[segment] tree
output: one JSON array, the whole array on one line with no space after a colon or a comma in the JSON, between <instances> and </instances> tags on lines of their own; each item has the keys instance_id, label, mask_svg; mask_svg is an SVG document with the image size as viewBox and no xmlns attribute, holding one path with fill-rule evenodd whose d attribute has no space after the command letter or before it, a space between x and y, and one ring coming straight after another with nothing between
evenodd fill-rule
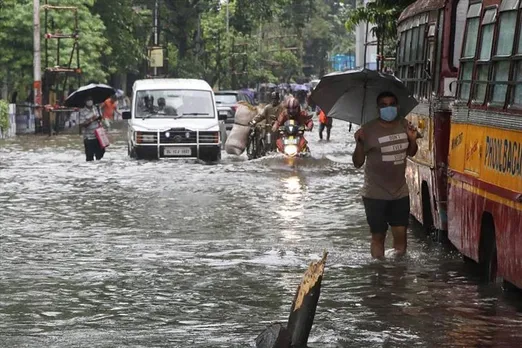
<instances>
[{"instance_id":1,"label":"tree","mask_svg":"<svg viewBox=\"0 0 522 348\"><path fill-rule=\"evenodd\" d=\"M112 48L110 51L104 50L102 57L104 69L110 73L118 73L139 72L139 67L146 57L145 54L145 47L150 29L152 20L150 16L144 17L133 7L141 2L130 0L96 0L92 8L92 13L100 17L105 25L103 36L107 38L108 44Z\"/></svg>"},{"instance_id":2,"label":"tree","mask_svg":"<svg viewBox=\"0 0 522 348\"><path fill-rule=\"evenodd\" d=\"M21 97L26 96L30 88L33 77L33 2L29 0L5 1L0 14L0 46L2 50L0 57L0 79L14 90L19 91ZM79 12L80 48L80 60L84 78L86 80L106 81L107 73L102 67L100 59L103 52L110 52L110 48L107 44L107 40L103 35L105 26L99 17L91 13L90 8L93 4L93 0L86 1L72 0L61 0L60 5L78 6ZM59 29L64 33L71 33L73 29L73 23L70 12L62 11L50 11L49 21L54 23L55 30ZM57 40L49 40L49 66L56 65ZM61 40L59 52L62 57L68 57L72 49L72 40ZM42 24L42 69L45 62L43 12L41 16ZM62 58L62 65L66 59Z\"/></svg>"}]
</instances>

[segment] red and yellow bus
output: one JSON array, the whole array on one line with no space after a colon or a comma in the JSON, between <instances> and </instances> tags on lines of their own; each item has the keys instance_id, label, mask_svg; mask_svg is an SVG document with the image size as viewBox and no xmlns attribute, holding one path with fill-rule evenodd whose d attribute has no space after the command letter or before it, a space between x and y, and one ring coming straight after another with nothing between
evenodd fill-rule
<instances>
[{"instance_id":1,"label":"red and yellow bus","mask_svg":"<svg viewBox=\"0 0 522 348\"><path fill-rule=\"evenodd\" d=\"M425 59L426 73L431 72L425 81L404 76L402 69L400 76L415 87L424 83L434 88L427 98L428 112L416 110L409 117L423 130L425 137L420 143L421 151L409 162L408 179L411 190L413 215L424 224L431 222L426 217L429 212L433 213L436 228L447 230L449 240L465 257L478 263L489 281L501 279L522 289L522 0L428 0L418 1L405 10L400 19L400 37L399 59L403 45L408 48L408 32L412 18L429 12L428 23L433 18L435 25L434 33L435 53ZM398 59L398 67L411 69L412 65ZM425 37L430 38L429 28ZM435 221L440 217L440 225ZM425 191L429 198L424 197Z\"/></svg>"},{"instance_id":2,"label":"red and yellow bus","mask_svg":"<svg viewBox=\"0 0 522 348\"><path fill-rule=\"evenodd\" d=\"M403 12L398 22L399 40L396 73L398 77L406 83L420 104L407 116L413 124L417 126L423 137L418 140L419 148L418 155L408 160L407 178L410 189L411 214L428 228L440 231L447 231L447 167L448 163L451 109L451 102L453 102L458 74L458 49L463 37L454 25L453 12L445 7L446 0L427 0L414 3Z\"/></svg>"}]
</instances>

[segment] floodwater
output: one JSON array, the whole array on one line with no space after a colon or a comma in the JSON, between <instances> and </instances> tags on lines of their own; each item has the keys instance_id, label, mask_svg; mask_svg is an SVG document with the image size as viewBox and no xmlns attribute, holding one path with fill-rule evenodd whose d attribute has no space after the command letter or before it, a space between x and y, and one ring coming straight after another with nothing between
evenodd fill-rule
<instances>
[{"instance_id":1,"label":"floodwater","mask_svg":"<svg viewBox=\"0 0 522 348\"><path fill-rule=\"evenodd\" d=\"M115 141L101 162L85 163L79 136L24 137L0 143L0 298L0 347L253 347L255 337L271 322L287 320L293 295L309 262L320 259L324 249L329 252L322 291L309 346L315 347L519 347L522 341L522 300L504 295L495 287L483 285L468 270L457 253L425 237L422 229L414 225L409 235L409 250L406 259L375 262L369 256L369 235L359 194L363 173L350 165L353 137L345 123L335 121L331 143L319 143L316 132L310 135L312 156L292 169L276 156L254 161L225 155L219 165L171 161L135 161L128 158L123 131L113 134Z\"/></svg>"}]
</instances>

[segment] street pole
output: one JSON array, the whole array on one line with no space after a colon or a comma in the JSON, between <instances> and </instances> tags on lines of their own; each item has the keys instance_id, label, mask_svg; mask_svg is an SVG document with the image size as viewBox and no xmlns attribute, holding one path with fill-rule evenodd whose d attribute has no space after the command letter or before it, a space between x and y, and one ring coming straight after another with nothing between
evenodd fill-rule
<instances>
[{"instance_id":1,"label":"street pole","mask_svg":"<svg viewBox=\"0 0 522 348\"><path fill-rule=\"evenodd\" d=\"M35 110L34 108L35 116L37 119L41 120L41 111L40 106L42 102L41 75L41 64L40 21L40 0L33 0L33 22L34 26L33 37L34 48L33 57L33 64L34 80L33 85Z\"/></svg>"},{"instance_id":2,"label":"street pole","mask_svg":"<svg viewBox=\"0 0 522 348\"><path fill-rule=\"evenodd\" d=\"M228 36L229 30L229 0L225 0L227 1L226 4L226 32Z\"/></svg>"},{"instance_id":3,"label":"street pole","mask_svg":"<svg viewBox=\"0 0 522 348\"><path fill-rule=\"evenodd\" d=\"M159 18L158 20L159 6L159 0L156 0L155 2L154 15L154 45L155 49L158 45L159 43L159 35L158 30L159 32L158 24ZM153 75L156 76L157 76L157 67L154 67L153 70Z\"/></svg>"}]
</instances>

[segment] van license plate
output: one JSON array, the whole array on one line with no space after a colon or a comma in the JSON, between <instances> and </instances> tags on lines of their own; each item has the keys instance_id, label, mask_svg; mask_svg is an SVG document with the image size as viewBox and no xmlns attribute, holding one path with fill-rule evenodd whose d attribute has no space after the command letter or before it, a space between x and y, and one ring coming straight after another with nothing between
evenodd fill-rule
<instances>
[{"instance_id":1,"label":"van license plate","mask_svg":"<svg viewBox=\"0 0 522 348\"><path fill-rule=\"evenodd\" d=\"M167 156L191 156L191 150L190 148L180 147L168 147L164 149L164 155Z\"/></svg>"}]
</instances>

